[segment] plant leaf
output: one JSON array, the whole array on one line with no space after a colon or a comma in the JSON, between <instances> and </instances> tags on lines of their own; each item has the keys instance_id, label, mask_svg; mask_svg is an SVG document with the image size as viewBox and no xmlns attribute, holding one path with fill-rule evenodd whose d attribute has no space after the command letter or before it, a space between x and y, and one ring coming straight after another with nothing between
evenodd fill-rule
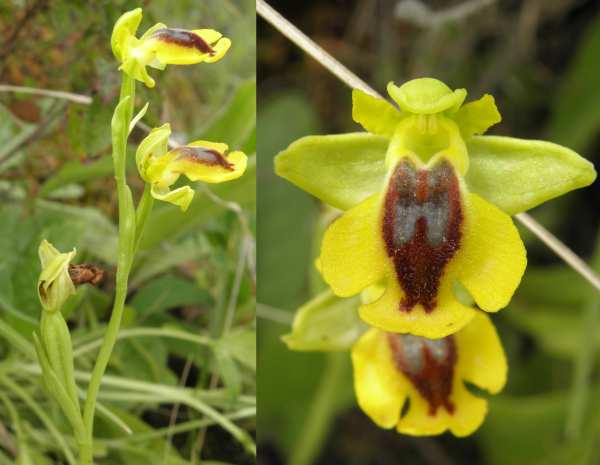
<instances>
[{"instance_id":1,"label":"plant leaf","mask_svg":"<svg viewBox=\"0 0 600 465\"><path fill-rule=\"evenodd\" d=\"M350 133L348 134L304 137L293 143L285 150L277 155L275 161L275 169L277 174L330 205L344 210L350 208L381 189L386 174L384 163L388 140L382 137L364 133Z\"/></svg>"},{"instance_id":2,"label":"plant leaf","mask_svg":"<svg viewBox=\"0 0 600 465\"><path fill-rule=\"evenodd\" d=\"M550 142L494 136L476 136L467 141L467 145L469 153L470 163L466 179L470 190L480 195L512 215L532 208L550 199L557 197L575 189L591 184L597 176L592 164L570 149Z\"/></svg>"}]
</instances>

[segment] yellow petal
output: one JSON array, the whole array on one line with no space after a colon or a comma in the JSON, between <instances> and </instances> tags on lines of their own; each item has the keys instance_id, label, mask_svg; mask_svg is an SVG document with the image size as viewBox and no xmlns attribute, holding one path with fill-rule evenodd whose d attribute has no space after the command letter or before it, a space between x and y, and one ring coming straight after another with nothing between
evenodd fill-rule
<instances>
[{"instance_id":1,"label":"yellow petal","mask_svg":"<svg viewBox=\"0 0 600 465\"><path fill-rule=\"evenodd\" d=\"M201 37L205 42L209 44L213 44L217 42L217 41L224 36L219 32L215 30L211 29L198 29L190 31Z\"/></svg>"},{"instance_id":2,"label":"yellow petal","mask_svg":"<svg viewBox=\"0 0 600 465\"><path fill-rule=\"evenodd\" d=\"M399 421L397 430L401 433L417 436L425 436L438 435L449 429L455 436L463 437L472 433L482 424L487 412L487 401L468 392L460 378L455 373L450 400L455 408L451 414L444 407L439 407L433 415L429 412L429 404L412 385L408 388L410 401L407 414Z\"/></svg>"},{"instance_id":3,"label":"yellow petal","mask_svg":"<svg viewBox=\"0 0 600 465\"><path fill-rule=\"evenodd\" d=\"M231 46L231 40L227 38L221 38L217 43L213 45L214 54L208 57L204 61L207 63L213 63L220 60L224 56Z\"/></svg>"},{"instance_id":4,"label":"yellow petal","mask_svg":"<svg viewBox=\"0 0 600 465\"><path fill-rule=\"evenodd\" d=\"M134 58L127 58L118 69L124 72L129 76L134 79L144 83L148 88L152 88L155 86L155 82L153 78L149 75L146 69L145 64L141 63L138 59Z\"/></svg>"},{"instance_id":5,"label":"yellow petal","mask_svg":"<svg viewBox=\"0 0 600 465\"><path fill-rule=\"evenodd\" d=\"M189 31L181 29L162 28L155 31L146 38L144 42L144 47L146 51L152 52L157 60L164 64L188 65L203 62L212 62L216 61L222 57L230 46L230 41L225 38L221 38L216 42L208 42L199 34L195 31ZM208 37L215 34L204 33L204 37Z\"/></svg>"},{"instance_id":6,"label":"yellow petal","mask_svg":"<svg viewBox=\"0 0 600 465\"><path fill-rule=\"evenodd\" d=\"M458 273L457 278L468 290L481 308L487 311L496 311L506 306L519 284L526 267L526 251L518 232L510 217L494 205L475 194L470 193L468 198L463 237L463 242L453 264Z\"/></svg>"},{"instance_id":7,"label":"yellow petal","mask_svg":"<svg viewBox=\"0 0 600 465\"><path fill-rule=\"evenodd\" d=\"M393 362L391 353L385 333L372 328L362 336L352 349L352 360L354 372L354 384L358 405L377 425L383 428L393 428L397 423L405 400L408 387L407 382L397 370Z\"/></svg>"},{"instance_id":8,"label":"yellow petal","mask_svg":"<svg viewBox=\"0 0 600 465\"><path fill-rule=\"evenodd\" d=\"M508 368L506 358L501 343L494 326L488 316L482 312L477 312L471 322L455 335L457 350L460 355L457 361L456 369L458 376L494 394L500 391L505 386Z\"/></svg>"},{"instance_id":9,"label":"yellow petal","mask_svg":"<svg viewBox=\"0 0 600 465\"><path fill-rule=\"evenodd\" d=\"M450 431L457 437L463 437L471 434L479 428L483 422L487 413L487 401L470 393L461 381L457 381L457 385L453 389L453 393L451 398L455 406L455 410L450 422L449 427Z\"/></svg>"},{"instance_id":10,"label":"yellow petal","mask_svg":"<svg viewBox=\"0 0 600 465\"><path fill-rule=\"evenodd\" d=\"M228 151L229 147L227 144L214 142L203 140L197 140L186 145L196 147L202 147L214 150L223 154L224 154Z\"/></svg>"},{"instance_id":11,"label":"yellow petal","mask_svg":"<svg viewBox=\"0 0 600 465\"><path fill-rule=\"evenodd\" d=\"M245 171L247 164L247 157L243 152L237 151L232 152L226 156L221 152L213 148L197 145L188 145L172 150L169 154L174 156L168 167L169 171L179 174L183 174L193 181L201 181L209 183L219 183L239 178ZM228 147L224 144L210 144L214 147Z\"/></svg>"},{"instance_id":12,"label":"yellow petal","mask_svg":"<svg viewBox=\"0 0 600 465\"><path fill-rule=\"evenodd\" d=\"M375 283L383 277L387 259L379 226L380 195L376 194L346 212L329 226L323 238L320 259L323 277L337 295L345 297L357 294L370 285Z\"/></svg>"},{"instance_id":13,"label":"yellow petal","mask_svg":"<svg viewBox=\"0 0 600 465\"><path fill-rule=\"evenodd\" d=\"M430 313L426 312L422 305L418 304L409 311L404 311L399 308L404 294L397 281L392 269L390 269L386 289L382 297L374 302L362 305L359 310L361 318L369 324L386 331L401 333L408 333L433 339L441 338L454 333L464 327L474 317L475 309L464 305L457 300L452 290L452 279L446 275L442 277L437 298L437 305Z\"/></svg>"},{"instance_id":14,"label":"yellow petal","mask_svg":"<svg viewBox=\"0 0 600 465\"><path fill-rule=\"evenodd\" d=\"M425 399L421 396L415 388L411 385L409 389L409 393L410 401L408 410L405 416L400 419L397 425L398 432L415 436L428 436L440 434L447 430L451 422L451 417L444 407L439 407L434 415L429 415L429 405Z\"/></svg>"},{"instance_id":15,"label":"yellow petal","mask_svg":"<svg viewBox=\"0 0 600 465\"><path fill-rule=\"evenodd\" d=\"M152 196L156 199L170 203L179 206L182 211L186 211L192 200L195 192L188 186L184 186L174 190L162 190L153 185L151 191Z\"/></svg>"},{"instance_id":16,"label":"yellow petal","mask_svg":"<svg viewBox=\"0 0 600 465\"><path fill-rule=\"evenodd\" d=\"M203 39L207 43L212 44L214 54L208 57L204 61L207 63L213 63L219 60L224 56L231 46L231 40L223 37L221 33L215 30L209 29L200 29L192 31Z\"/></svg>"}]
</instances>

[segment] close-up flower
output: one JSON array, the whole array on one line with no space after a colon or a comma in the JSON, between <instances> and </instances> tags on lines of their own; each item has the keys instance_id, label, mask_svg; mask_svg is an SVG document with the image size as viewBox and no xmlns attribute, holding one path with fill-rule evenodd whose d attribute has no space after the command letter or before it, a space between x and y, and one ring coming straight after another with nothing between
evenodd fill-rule
<instances>
[{"instance_id":1,"label":"close-up flower","mask_svg":"<svg viewBox=\"0 0 600 465\"><path fill-rule=\"evenodd\" d=\"M294 143L276 157L276 173L331 205L346 211L327 229L322 242L319 264L322 277L339 297L355 296L370 286L380 284L385 289L376 300L361 306L360 315L368 323L383 330L439 338L457 332L473 318L474 310L456 297L457 289L466 289L479 307L488 312L498 311L508 304L520 281L526 267L526 252L518 232L509 215L523 211L570 190L590 184L596 178L593 166L573 151L547 142L479 135L501 119L493 99L490 95L463 105L467 93L463 88L453 91L437 79L423 78L410 81L399 87L390 82L388 91L398 107L357 90L353 91L353 118L371 133L306 137Z\"/></svg>"},{"instance_id":2,"label":"close-up flower","mask_svg":"<svg viewBox=\"0 0 600 465\"><path fill-rule=\"evenodd\" d=\"M143 180L151 184L151 193L154 198L179 206L182 210L186 211L194 196L194 190L187 185L171 190L171 186L178 180L181 175L185 175L190 181L201 181L207 183L221 183L239 178L245 171L247 164L247 157L242 151L233 151L228 153L228 144L199 140L168 150L168 140L171 133L170 125L167 123L158 128L154 128L146 138L139 145L136 154L136 160L139 172Z\"/></svg>"},{"instance_id":3,"label":"close-up flower","mask_svg":"<svg viewBox=\"0 0 600 465\"><path fill-rule=\"evenodd\" d=\"M458 437L471 434L482 424L487 412L487 401L471 392L465 383L470 383L493 394L499 393L506 381L507 365L501 344L490 318L482 312L476 312L470 322L455 334L434 340L408 334L389 333L376 329L370 329L353 345L352 352L355 390L359 407L379 426L386 429L396 427L398 432L418 436L439 434L447 430Z\"/></svg>"},{"instance_id":4,"label":"close-up flower","mask_svg":"<svg viewBox=\"0 0 600 465\"><path fill-rule=\"evenodd\" d=\"M146 84L150 88L155 87L155 81L148 73L146 67L162 70L169 64L178 65L190 65L200 63L214 63L223 57L231 45L231 41L216 30L206 29L187 30L174 28L168 28L165 24L157 23L146 31L139 39L135 36L142 18L142 8L137 8L123 14L115 24L111 39L111 44L114 55L121 63L120 69L131 77Z\"/></svg>"}]
</instances>

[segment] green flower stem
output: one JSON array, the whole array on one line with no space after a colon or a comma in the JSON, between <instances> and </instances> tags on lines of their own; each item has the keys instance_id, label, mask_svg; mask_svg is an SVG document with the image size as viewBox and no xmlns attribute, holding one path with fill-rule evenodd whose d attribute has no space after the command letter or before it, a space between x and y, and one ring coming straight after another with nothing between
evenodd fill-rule
<instances>
[{"instance_id":1,"label":"green flower stem","mask_svg":"<svg viewBox=\"0 0 600 465\"><path fill-rule=\"evenodd\" d=\"M128 277L133 259L135 239L135 212L131 192L126 181L126 149L129 126L133 113L135 94L135 81L123 74L120 101L113 116L112 125L113 160L118 197L119 213L119 243L117 267L115 298L111 315L105 334L91 377L84 406L83 419L85 429L89 443L79 452L82 465L93 465L92 451L94 416L98 394L102 378L109 362L118 334L122 318L127 291Z\"/></svg>"},{"instance_id":2,"label":"green flower stem","mask_svg":"<svg viewBox=\"0 0 600 465\"><path fill-rule=\"evenodd\" d=\"M151 194L151 187L149 183L146 182L143 194L137 209L136 214L136 229L134 249L134 254L138 251L142 236L143 231L147 220L151 212L154 203L154 199Z\"/></svg>"}]
</instances>

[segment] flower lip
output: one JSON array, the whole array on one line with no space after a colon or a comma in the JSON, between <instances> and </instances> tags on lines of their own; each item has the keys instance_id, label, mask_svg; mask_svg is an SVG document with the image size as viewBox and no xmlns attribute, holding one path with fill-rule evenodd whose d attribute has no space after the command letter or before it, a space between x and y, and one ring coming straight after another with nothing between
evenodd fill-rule
<instances>
[{"instance_id":1,"label":"flower lip","mask_svg":"<svg viewBox=\"0 0 600 465\"><path fill-rule=\"evenodd\" d=\"M382 234L388 256L392 260L398 281L405 294L400 304L400 310L410 312L416 304L422 304L427 313L436 308L436 298L444 268L459 248L461 239L461 225L463 221L459 184L458 180L450 164L444 160L429 170L417 170L411 161L403 160L397 166L391 178L383 206Z\"/></svg>"},{"instance_id":2,"label":"flower lip","mask_svg":"<svg viewBox=\"0 0 600 465\"><path fill-rule=\"evenodd\" d=\"M175 44L179 46L198 49L197 50L202 53L209 54L212 56L217 52L201 37L199 35L187 30L175 28L163 28L154 32L150 37L163 42Z\"/></svg>"},{"instance_id":3,"label":"flower lip","mask_svg":"<svg viewBox=\"0 0 600 465\"><path fill-rule=\"evenodd\" d=\"M429 404L429 415L434 417L439 407L444 407L449 414L454 414L455 405L450 401L454 371L457 360L457 350L453 335L442 339L434 340L408 334L401 334L387 333L387 340L395 367L406 376Z\"/></svg>"},{"instance_id":4,"label":"flower lip","mask_svg":"<svg viewBox=\"0 0 600 465\"><path fill-rule=\"evenodd\" d=\"M183 146L172 150L172 153L176 154L178 160L183 160L211 166L219 166L230 171L234 171L234 165L226 160L222 154L216 150L199 146Z\"/></svg>"}]
</instances>

